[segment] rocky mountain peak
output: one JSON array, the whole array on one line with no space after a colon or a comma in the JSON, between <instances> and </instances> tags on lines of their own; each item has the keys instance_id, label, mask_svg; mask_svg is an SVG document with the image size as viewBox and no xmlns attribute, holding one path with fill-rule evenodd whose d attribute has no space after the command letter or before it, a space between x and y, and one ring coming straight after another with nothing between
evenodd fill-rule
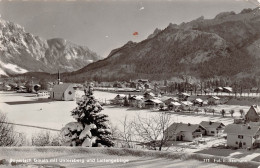
<instances>
[{"instance_id":1,"label":"rocky mountain peak","mask_svg":"<svg viewBox=\"0 0 260 168\"><path fill-rule=\"evenodd\" d=\"M90 50L84 46L80 46L61 38L57 38L46 40L38 36L34 36L34 35L25 31L23 27L19 25L12 22L6 21L0 17L0 55L1 53L0 62L0 71L2 75L14 74L27 72L31 71L36 72L46 72L53 73L57 71L58 69L62 72L74 71L79 69L101 58L98 55Z\"/></svg>"}]
</instances>

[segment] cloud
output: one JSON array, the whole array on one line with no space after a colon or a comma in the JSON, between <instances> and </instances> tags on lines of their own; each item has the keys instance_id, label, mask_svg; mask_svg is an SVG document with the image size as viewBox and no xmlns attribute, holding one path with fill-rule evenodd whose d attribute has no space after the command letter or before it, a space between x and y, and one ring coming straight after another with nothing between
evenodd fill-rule
<instances>
[{"instance_id":1,"label":"cloud","mask_svg":"<svg viewBox=\"0 0 260 168\"><path fill-rule=\"evenodd\" d=\"M144 7L141 7L139 10L142 11L140 10L144 10Z\"/></svg>"}]
</instances>

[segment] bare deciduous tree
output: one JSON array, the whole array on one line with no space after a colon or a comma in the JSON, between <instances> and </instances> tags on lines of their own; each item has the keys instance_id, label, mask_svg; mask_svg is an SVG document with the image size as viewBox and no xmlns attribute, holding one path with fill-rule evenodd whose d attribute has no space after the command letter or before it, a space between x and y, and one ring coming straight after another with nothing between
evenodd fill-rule
<instances>
[{"instance_id":1,"label":"bare deciduous tree","mask_svg":"<svg viewBox=\"0 0 260 168\"><path fill-rule=\"evenodd\" d=\"M122 146L125 147L129 148L133 148L134 145L133 144L134 137L133 132L133 126L131 122L130 120L129 122L127 115L126 115L123 122L120 123L123 125L123 131L121 131L118 135L119 139L123 140Z\"/></svg>"},{"instance_id":2,"label":"bare deciduous tree","mask_svg":"<svg viewBox=\"0 0 260 168\"><path fill-rule=\"evenodd\" d=\"M14 133L14 129L13 125L9 124L7 119L6 115L0 112L0 146L17 146L21 145L21 143L19 143L24 141L22 136L19 136L19 134L15 132Z\"/></svg>"},{"instance_id":3,"label":"bare deciduous tree","mask_svg":"<svg viewBox=\"0 0 260 168\"><path fill-rule=\"evenodd\" d=\"M132 123L132 125L134 129L134 131L139 141L146 143L144 144L149 144L149 147L154 150L156 150L158 146L159 151L160 150L162 150L162 148L166 143L168 141L169 137L166 131L166 130L170 125L170 115L166 113L160 113L159 115L151 116L149 116L145 118L138 115Z\"/></svg>"},{"instance_id":4,"label":"bare deciduous tree","mask_svg":"<svg viewBox=\"0 0 260 168\"><path fill-rule=\"evenodd\" d=\"M32 139L32 146L61 146L65 141L65 137L64 137L58 133L59 134L53 133L55 134L48 132L50 131L44 131L34 134L33 135L31 141Z\"/></svg>"}]
</instances>

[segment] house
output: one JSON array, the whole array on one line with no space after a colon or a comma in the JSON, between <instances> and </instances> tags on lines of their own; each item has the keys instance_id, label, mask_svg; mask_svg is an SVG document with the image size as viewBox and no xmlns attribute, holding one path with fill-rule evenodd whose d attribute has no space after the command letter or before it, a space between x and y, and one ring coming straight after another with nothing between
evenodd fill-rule
<instances>
[{"instance_id":1,"label":"house","mask_svg":"<svg viewBox=\"0 0 260 168\"><path fill-rule=\"evenodd\" d=\"M120 105L124 103L126 95L124 94L119 94L112 100L112 104Z\"/></svg>"},{"instance_id":2,"label":"house","mask_svg":"<svg viewBox=\"0 0 260 168\"><path fill-rule=\"evenodd\" d=\"M145 100L146 98L148 100L149 99L153 99L155 96L155 94L151 92L145 92L143 96Z\"/></svg>"},{"instance_id":3,"label":"house","mask_svg":"<svg viewBox=\"0 0 260 168\"><path fill-rule=\"evenodd\" d=\"M25 86L19 86L19 89L16 91L19 93L26 93L27 91Z\"/></svg>"},{"instance_id":4,"label":"house","mask_svg":"<svg viewBox=\"0 0 260 168\"><path fill-rule=\"evenodd\" d=\"M147 89L152 89L152 85L150 83L146 83L145 82L144 87L147 91Z\"/></svg>"},{"instance_id":5,"label":"house","mask_svg":"<svg viewBox=\"0 0 260 168\"><path fill-rule=\"evenodd\" d=\"M260 145L260 126L252 126L244 124L228 124L223 132L227 134L227 146L231 147L242 148L252 148L259 147Z\"/></svg>"},{"instance_id":6,"label":"house","mask_svg":"<svg viewBox=\"0 0 260 168\"><path fill-rule=\"evenodd\" d=\"M3 87L3 91L10 91L11 90L11 86L7 85L4 85Z\"/></svg>"},{"instance_id":7,"label":"house","mask_svg":"<svg viewBox=\"0 0 260 168\"><path fill-rule=\"evenodd\" d=\"M196 98L196 99L192 101L195 106L196 104L200 106L204 105L203 104L203 100L199 98Z\"/></svg>"},{"instance_id":8,"label":"house","mask_svg":"<svg viewBox=\"0 0 260 168\"><path fill-rule=\"evenodd\" d=\"M210 96L212 97L208 98L208 104L212 105L216 105L220 104L220 98L216 96Z\"/></svg>"},{"instance_id":9,"label":"house","mask_svg":"<svg viewBox=\"0 0 260 168\"><path fill-rule=\"evenodd\" d=\"M40 90L35 94L40 97L43 96L50 96L50 93L46 90Z\"/></svg>"},{"instance_id":10,"label":"house","mask_svg":"<svg viewBox=\"0 0 260 168\"><path fill-rule=\"evenodd\" d=\"M162 94L159 92L157 92L153 95L155 95L155 97L161 98Z\"/></svg>"},{"instance_id":11,"label":"house","mask_svg":"<svg viewBox=\"0 0 260 168\"><path fill-rule=\"evenodd\" d=\"M149 80L147 79L140 79L139 78L138 83L140 83L144 84L149 83Z\"/></svg>"},{"instance_id":12,"label":"house","mask_svg":"<svg viewBox=\"0 0 260 168\"><path fill-rule=\"evenodd\" d=\"M160 100L168 106L168 104L169 106L171 102L175 101L176 100L171 97L165 96L161 97Z\"/></svg>"},{"instance_id":13,"label":"house","mask_svg":"<svg viewBox=\"0 0 260 168\"><path fill-rule=\"evenodd\" d=\"M249 110L245 116L245 119L246 123L251 122L249 121L254 122L258 122L260 118L260 108L256 105L252 105Z\"/></svg>"},{"instance_id":14,"label":"house","mask_svg":"<svg viewBox=\"0 0 260 168\"><path fill-rule=\"evenodd\" d=\"M141 108L142 106L144 97L142 96L132 96L130 97L129 98L129 105L132 107L137 107Z\"/></svg>"},{"instance_id":15,"label":"house","mask_svg":"<svg viewBox=\"0 0 260 168\"><path fill-rule=\"evenodd\" d=\"M193 104L193 103L189 101L181 101L180 103L181 105L186 107L194 105Z\"/></svg>"},{"instance_id":16,"label":"house","mask_svg":"<svg viewBox=\"0 0 260 168\"><path fill-rule=\"evenodd\" d=\"M250 92L253 93L259 93L259 88L254 87L250 89Z\"/></svg>"},{"instance_id":17,"label":"house","mask_svg":"<svg viewBox=\"0 0 260 168\"><path fill-rule=\"evenodd\" d=\"M178 109L181 105L181 104L175 101L173 101L173 103L172 101L168 107L170 110L178 110Z\"/></svg>"},{"instance_id":18,"label":"house","mask_svg":"<svg viewBox=\"0 0 260 168\"><path fill-rule=\"evenodd\" d=\"M231 87L223 87L223 92L230 93L233 91Z\"/></svg>"},{"instance_id":19,"label":"house","mask_svg":"<svg viewBox=\"0 0 260 168\"><path fill-rule=\"evenodd\" d=\"M50 98L55 100L59 100L68 101L75 100L75 90L76 88L74 84L67 83L63 83L63 84L54 85L54 86L51 92L50 93Z\"/></svg>"},{"instance_id":20,"label":"house","mask_svg":"<svg viewBox=\"0 0 260 168\"><path fill-rule=\"evenodd\" d=\"M202 138L202 135L204 135L206 130L204 127L198 124L193 124L187 123L189 124L181 123L174 123L166 129L164 137L168 137L169 140L180 141L192 141L197 138Z\"/></svg>"},{"instance_id":21,"label":"house","mask_svg":"<svg viewBox=\"0 0 260 168\"><path fill-rule=\"evenodd\" d=\"M223 88L221 87L216 87L218 88L214 89L214 92L218 92L216 93L221 92L223 91Z\"/></svg>"},{"instance_id":22,"label":"house","mask_svg":"<svg viewBox=\"0 0 260 168\"><path fill-rule=\"evenodd\" d=\"M190 94L186 93L181 93L177 95L179 96L178 97L180 101L187 101L187 100L190 96Z\"/></svg>"},{"instance_id":23,"label":"house","mask_svg":"<svg viewBox=\"0 0 260 168\"><path fill-rule=\"evenodd\" d=\"M149 99L143 102L145 103L145 108L158 108L160 104L163 104L163 102L157 99Z\"/></svg>"},{"instance_id":24,"label":"house","mask_svg":"<svg viewBox=\"0 0 260 168\"><path fill-rule=\"evenodd\" d=\"M225 127L226 126L222 123L220 122L204 121L203 121L199 124L202 126L206 129L206 135L208 135L217 136L218 134L223 132Z\"/></svg>"}]
</instances>

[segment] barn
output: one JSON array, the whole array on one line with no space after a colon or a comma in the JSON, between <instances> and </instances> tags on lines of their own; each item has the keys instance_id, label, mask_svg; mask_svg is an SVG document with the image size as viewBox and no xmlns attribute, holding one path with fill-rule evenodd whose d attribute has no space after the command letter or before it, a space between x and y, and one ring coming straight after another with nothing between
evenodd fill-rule
<instances>
[{"instance_id":1,"label":"barn","mask_svg":"<svg viewBox=\"0 0 260 168\"><path fill-rule=\"evenodd\" d=\"M54 85L54 86L51 92L50 93L50 98L54 100L58 100L69 101L75 100L75 92L76 86L74 84L66 83L62 83L64 84Z\"/></svg>"}]
</instances>

